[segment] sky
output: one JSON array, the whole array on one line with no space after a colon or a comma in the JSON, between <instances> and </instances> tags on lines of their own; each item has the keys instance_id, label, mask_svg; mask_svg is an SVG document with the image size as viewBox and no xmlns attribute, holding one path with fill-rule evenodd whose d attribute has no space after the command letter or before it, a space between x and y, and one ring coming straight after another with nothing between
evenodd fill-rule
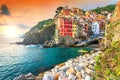
<instances>
[{"instance_id":1,"label":"sky","mask_svg":"<svg viewBox=\"0 0 120 80\"><path fill-rule=\"evenodd\" d=\"M3 26L1 27L0 28L1 33L2 31L4 32L5 28L4 30L5 25L13 25L17 27L17 28L22 32L20 33L25 32L29 29L34 26L40 21L51 18L55 15L55 11L57 7L62 6L77 7L85 10L89 10L97 7L105 6L110 4L114 4L118 1L120 0L0 0L0 7L7 7L7 9L5 8L7 10L1 9L0 10L0 26Z\"/></svg>"}]
</instances>

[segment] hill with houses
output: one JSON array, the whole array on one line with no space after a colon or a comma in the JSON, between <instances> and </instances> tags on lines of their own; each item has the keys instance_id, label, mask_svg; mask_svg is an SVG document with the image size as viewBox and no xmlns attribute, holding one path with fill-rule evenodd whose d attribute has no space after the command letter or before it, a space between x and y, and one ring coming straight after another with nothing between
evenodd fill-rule
<instances>
[{"instance_id":1,"label":"hill with houses","mask_svg":"<svg viewBox=\"0 0 120 80\"><path fill-rule=\"evenodd\" d=\"M100 32L101 31L105 29L105 22L110 20L110 16L113 14L111 12L105 11L108 13L103 13L99 14L94 11L96 10L85 11L81 9L77 8L71 8L67 6L64 7L58 7L55 12L56 12L56 14L53 19L51 19L45 20L40 22L29 31L26 33L24 39L22 43L27 45L30 44L43 44L51 46L58 44L66 45L70 46L74 46L74 44L79 43L82 41L87 39L94 34L98 35L97 34L101 33ZM92 27L94 24L99 26L101 28L97 29L98 31L96 31L94 27ZM99 32L100 33L96 33L98 32ZM106 8L105 6L104 8ZM107 15L104 15L105 14Z\"/></svg>"}]
</instances>

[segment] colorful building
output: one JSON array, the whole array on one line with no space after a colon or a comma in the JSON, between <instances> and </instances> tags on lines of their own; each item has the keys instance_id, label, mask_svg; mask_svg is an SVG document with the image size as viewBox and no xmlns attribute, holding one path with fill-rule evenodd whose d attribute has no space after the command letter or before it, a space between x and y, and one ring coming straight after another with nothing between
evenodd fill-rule
<instances>
[{"instance_id":1,"label":"colorful building","mask_svg":"<svg viewBox=\"0 0 120 80\"><path fill-rule=\"evenodd\" d=\"M92 28L93 34L94 34L98 35L100 32L100 26L98 22L92 22Z\"/></svg>"},{"instance_id":2,"label":"colorful building","mask_svg":"<svg viewBox=\"0 0 120 80\"><path fill-rule=\"evenodd\" d=\"M77 33L77 25L74 23L74 19L70 18L64 18L62 17L58 19L56 28L58 31L58 35L61 36L68 36L75 37L75 36Z\"/></svg>"},{"instance_id":3,"label":"colorful building","mask_svg":"<svg viewBox=\"0 0 120 80\"><path fill-rule=\"evenodd\" d=\"M77 20L81 17L82 13L83 15L82 10L76 8L70 9L68 7L64 7L62 11L61 9L61 12L57 15L59 16L55 16L57 17L56 20L56 29L55 42L59 42L59 38L62 37L67 36L76 37L79 24L78 23L79 20Z\"/></svg>"}]
</instances>

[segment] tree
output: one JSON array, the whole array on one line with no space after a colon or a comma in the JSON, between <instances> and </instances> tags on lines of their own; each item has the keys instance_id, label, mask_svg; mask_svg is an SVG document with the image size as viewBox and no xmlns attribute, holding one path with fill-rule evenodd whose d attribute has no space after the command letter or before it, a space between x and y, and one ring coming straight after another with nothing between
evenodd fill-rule
<instances>
[{"instance_id":1,"label":"tree","mask_svg":"<svg viewBox=\"0 0 120 80\"><path fill-rule=\"evenodd\" d=\"M7 6L3 4L0 9L1 11L1 15L8 15L9 17L10 13L10 12Z\"/></svg>"},{"instance_id":2,"label":"tree","mask_svg":"<svg viewBox=\"0 0 120 80\"><path fill-rule=\"evenodd\" d=\"M59 6L55 12L58 14L60 13L63 8L63 7L60 6L60 8Z\"/></svg>"}]
</instances>

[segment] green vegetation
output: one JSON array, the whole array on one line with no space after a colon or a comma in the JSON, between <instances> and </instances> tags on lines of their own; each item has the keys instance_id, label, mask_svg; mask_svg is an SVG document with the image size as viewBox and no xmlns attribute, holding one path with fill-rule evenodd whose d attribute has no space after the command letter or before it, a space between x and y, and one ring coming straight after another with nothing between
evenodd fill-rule
<instances>
[{"instance_id":1,"label":"green vegetation","mask_svg":"<svg viewBox=\"0 0 120 80\"><path fill-rule=\"evenodd\" d=\"M111 47L105 50L103 55L102 53L100 56L96 57L96 61L95 72L94 79L97 80L119 80L120 78L120 46L119 48L120 42L113 42L111 45Z\"/></svg>"},{"instance_id":2,"label":"green vegetation","mask_svg":"<svg viewBox=\"0 0 120 80\"><path fill-rule=\"evenodd\" d=\"M119 22L118 20L117 22L111 23L109 26L108 32L107 33L107 37L108 41L111 41L107 43L110 45L108 46L107 47L103 54L100 55L95 58L96 62L95 70L94 79L95 80L120 80L120 41L118 40L119 41L115 41L113 40L114 34L114 30L117 26L118 28L120 23Z\"/></svg>"},{"instance_id":3,"label":"green vegetation","mask_svg":"<svg viewBox=\"0 0 120 80\"><path fill-rule=\"evenodd\" d=\"M26 45L31 44L43 44L46 40L50 40L54 35L55 31L55 25L56 27L55 22L53 19L47 19L49 20L45 20L40 22L35 26L32 28L25 34L24 39L22 43Z\"/></svg>"},{"instance_id":4,"label":"green vegetation","mask_svg":"<svg viewBox=\"0 0 120 80\"><path fill-rule=\"evenodd\" d=\"M100 13L104 11L113 12L115 8L115 5L107 5L109 6L101 7L97 7L97 8L92 10L93 12Z\"/></svg>"},{"instance_id":5,"label":"green vegetation","mask_svg":"<svg viewBox=\"0 0 120 80\"><path fill-rule=\"evenodd\" d=\"M32 28L31 29L30 31L25 34L25 35L34 33L42 31L44 29L46 29L44 28L54 24L54 20L52 19L47 19L49 20L44 20L39 22L37 25Z\"/></svg>"}]
</instances>

